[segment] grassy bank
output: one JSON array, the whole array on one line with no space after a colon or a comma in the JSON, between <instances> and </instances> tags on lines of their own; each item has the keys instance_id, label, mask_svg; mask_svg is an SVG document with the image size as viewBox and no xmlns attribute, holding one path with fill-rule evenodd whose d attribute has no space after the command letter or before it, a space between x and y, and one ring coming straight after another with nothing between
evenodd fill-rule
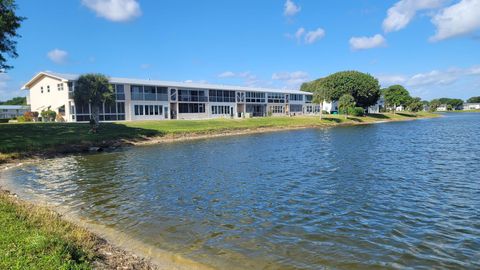
<instances>
[{"instance_id":1,"label":"grassy bank","mask_svg":"<svg viewBox=\"0 0 480 270\"><path fill-rule=\"evenodd\" d=\"M228 119L202 120L152 121L143 121L111 123L105 123L101 125L98 134L89 134L89 124L63 123L35 123L13 124L0 124L0 161L25 156L26 154L51 152L56 153L81 152L86 147L93 145L109 145L121 139L136 141L146 140L150 137L178 136L232 132L241 130L272 129L283 129L305 127L321 127L345 124L360 124L384 121L397 121L428 117L436 117L436 114L423 112L418 114L405 113L389 114L379 114L362 117L350 117L345 120L343 116L333 115L327 115L322 121L317 117L276 117L241 119L236 120Z\"/></svg>"},{"instance_id":2,"label":"grassy bank","mask_svg":"<svg viewBox=\"0 0 480 270\"><path fill-rule=\"evenodd\" d=\"M61 220L58 215L46 209L35 207L17 200L11 196L0 191L0 269L91 269L91 263L95 258L95 253L93 252L94 240L90 233Z\"/></svg>"}]
</instances>

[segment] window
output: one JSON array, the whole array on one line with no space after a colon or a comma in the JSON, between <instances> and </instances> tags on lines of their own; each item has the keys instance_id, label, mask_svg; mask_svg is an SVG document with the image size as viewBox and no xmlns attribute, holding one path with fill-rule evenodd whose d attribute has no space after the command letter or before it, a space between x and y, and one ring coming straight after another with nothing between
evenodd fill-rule
<instances>
[{"instance_id":1,"label":"window","mask_svg":"<svg viewBox=\"0 0 480 270\"><path fill-rule=\"evenodd\" d=\"M179 113L205 113L205 104L201 103L179 103Z\"/></svg>"},{"instance_id":2,"label":"window","mask_svg":"<svg viewBox=\"0 0 480 270\"><path fill-rule=\"evenodd\" d=\"M120 85L113 85L115 90L116 96L116 100L125 100L125 98L124 85L118 84Z\"/></svg>"},{"instance_id":3,"label":"window","mask_svg":"<svg viewBox=\"0 0 480 270\"><path fill-rule=\"evenodd\" d=\"M152 101L156 100L156 91L155 86L144 86L144 100L148 100Z\"/></svg>"},{"instance_id":4,"label":"window","mask_svg":"<svg viewBox=\"0 0 480 270\"><path fill-rule=\"evenodd\" d=\"M156 87L156 94L157 92L156 100L159 101L168 101L168 88L166 87Z\"/></svg>"},{"instance_id":5,"label":"window","mask_svg":"<svg viewBox=\"0 0 480 270\"><path fill-rule=\"evenodd\" d=\"M178 90L178 100L181 101L203 102L207 102L208 100L207 96L205 94L205 90Z\"/></svg>"},{"instance_id":6,"label":"window","mask_svg":"<svg viewBox=\"0 0 480 270\"><path fill-rule=\"evenodd\" d=\"M211 113L215 115L230 115L232 110L233 109L229 106L211 106Z\"/></svg>"},{"instance_id":7,"label":"window","mask_svg":"<svg viewBox=\"0 0 480 270\"><path fill-rule=\"evenodd\" d=\"M57 87L58 91L63 91L64 90L63 83L59 83L61 84L57 84Z\"/></svg>"},{"instance_id":8,"label":"window","mask_svg":"<svg viewBox=\"0 0 480 270\"><path fill-rule=\"evenodd\" d=\"M44 89L42 85L41 90L42 95L44 93Z\"/></svg>"},{"instance_id":9,"label":"window","mask_svg":"<svg viewBox=\"0 0 480 270\"><path fill-rule=\"evenodd\" d=\"M48 84L47 88L47 92L50 92L50 86Z\"/></svg>"},{"instance_id":10,"label":"window","mask_svg":"<svg viewBox=\"0 0 480 270\"><path fill-rule=\"evenodd\" d=\"M144 106L142 105L134 105L134 113L136 116L140 115L144 115L144 110L143 112Z\"/></svg>"},{"instance_id":11,"label":"window","mask_svg":"<svg viewBox=\"0 0 480 270\"><path fill-rule=\"evenodd\" d=\"M307 103L312 103L313 97L312 95L305 95L306 104Z\"/></svg>"},{"instance_id":12,"label":"window","mask_svg":"<svg viewBox=\"0 0 480 270\"><path fill-rule=\"evenodd\" d=\"M268 103L285 103L285 94L277 93L268 93Z\"/></svg>"},{"instance_id":13,"label":"window","mask_svg":"<svg viewBox=\"0 0 480 270\"><path fill-rule=\"evenodd\" d=\"M210 102L235 102L235 93L234 91L222 90L209 90L209 98Z\"/></svg>"},{"instance_id":14,"label":"window","mask_svg":"<svg viewBox=\"0 0 480 270\"><path fill-rule=\"evenodd\" d=\"M303 110L303 105L297 104L291 104L289 105L290 107L290 112L302 112Z\"/></svg>"},{"instance_id":15,"label":"window","mask_svg":"<svg viewBox=\"0 0 480 270\"><path fill-rule=\"evenodd\" d=\"M143 93L143 86L136 85L132 85L131 88L131 99L134 100L144 100Z\"/></svg>"},{"instance_id":16,"label":"window","mask_svg":"<svg viewBox=\"0 0 480 270\"><path fill-rule=\"evenodd\" d=\"M238 103L242 103L245 102L245 93L243 92L237 92L237 101Z\"/></svg>"},{"instance_id":17,"label":"window","mask_svg":"<svg viewBox=\"0 0 480 270\"><path fill-rule=\"evenodd\" d=\"M274 105L276 106L271 106L270 108L271 112L276 114L279 113L284 113L284 106L280 105Z\"/></svg>"},{"instance_id":18,"label":"window","mask_svg":"<svg viewBox=\"0 0 480 270\"><path fill-rule=\"evenodd\" d=\"M265 103L265 93L259 92L246 92L246 102L249 103Z\"/></svg>"},{"instance_id":19,"label":"window","mask_svg":"<svg viewBox=\"0 0 480 270\"><path fill-rule=\"evenodd\" d=\"M303 101L303 95L301 94L291 94L289 95L290 97L290 99L288 100L293 101Z\"/></svg>"}]
</instances>

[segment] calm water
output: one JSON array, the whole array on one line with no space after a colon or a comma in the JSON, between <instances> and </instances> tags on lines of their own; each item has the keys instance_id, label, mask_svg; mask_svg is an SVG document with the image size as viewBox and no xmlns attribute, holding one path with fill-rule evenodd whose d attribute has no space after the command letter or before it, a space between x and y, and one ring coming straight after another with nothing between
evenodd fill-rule
<instances>
[{"instance_id":1,"label":"calm water","mask_svg":"<svg viewBox=\"0 0 480 270\"><path fill-rule=\"evenodd\" d=\"M68 207L72 212L125 233L149 245L172 251L220 268L271 269L480 269L480 114L450 114L443 118L408 122L328 129L315 129L223 138L127 149L117 152L56 159L3 173L3 179L11 178L16 187L33 197L47 197L50 202Z\"/></svg>"}]
</instances>

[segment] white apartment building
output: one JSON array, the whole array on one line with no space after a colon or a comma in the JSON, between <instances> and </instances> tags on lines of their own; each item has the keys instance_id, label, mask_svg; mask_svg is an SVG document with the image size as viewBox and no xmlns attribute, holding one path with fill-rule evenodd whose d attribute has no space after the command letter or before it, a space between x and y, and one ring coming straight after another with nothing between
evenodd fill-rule
<instances>
[{"instance_id":1,"label":"white apartment building","mask_svg":"<svg viewBox=\"0 0 480 270\"><path fill-rule=\"evenodd\" d=\"M119 121L185 119L238 118L243 117L316 114L320 112L320 106L312 103L312 93L296 90L274 89L206 84L120 78L108 78L115 90L115 102L111 104L104 104L100 112L100 121ZM50 72L40 72L22 87L29 91L29 100L32 111L53 110L60 114L66 122L88 121L90 117L90 104L75 104L73 97L75 89L75 83L80 75L61 74ZM338 111L337 104L324 102L323 110L330 112Z\"/></svg>"},{"instance_id":2,"label":"white apartment building","mask_svg":"<svg viewBox=\"0 0 480 270\"><path fill-rule=\"evenodd\" d=\"M464 103L463 106L463 110L480 110L480 103Z\"/></svg>"},{"instance_id":3,"label":"white apartment building","mask_svg":"<svg viewBox=\"0 0 480 270\"><path fill-rule=\"evenodd\" d=\"M16 105L0 105L0 119L12 119L24 115L24 113L30 111L30 106Z\"/></svg>"}]
</instances>

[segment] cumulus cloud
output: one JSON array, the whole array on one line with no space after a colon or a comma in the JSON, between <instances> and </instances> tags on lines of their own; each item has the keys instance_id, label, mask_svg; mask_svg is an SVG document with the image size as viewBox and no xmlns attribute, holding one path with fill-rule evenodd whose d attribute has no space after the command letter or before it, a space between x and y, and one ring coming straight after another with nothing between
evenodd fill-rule
<instances>
[{"instance_id":1,"label":"cumulus cloud","mask_svg":"<svg viewBox=\"0 0 480 270\"><path fill-rule=\"evenodd\" d=\"M286 83L287 85L292 86L297 86L306 81L308 81L309 77L309 73L302 71L296 71L294 72L283 72L273 73L272 76L272 80L282 81Z\"/></svg>"},{"instance_id":2,"label":"cumulus cloud","mask_svg":"<svg viewBox=\"0 0 480 270\"><path fill-rule=\"evenodd\" d=\"M418 11L425 10L440 8L444 4L445 0L401 0L396 3L393 7L389 8L387 12L387 16L383 22L383 30L386 32L391 32L400 30L406 27L411 21L415 16Z\"/></svg>"},{"instance_id":3,"label":"cumulus cloud","mask_svg":"<svg viewBox=\"0 0 480 270\"><path fill-rule=\"evenodd\" d=\"M349 40L350 46L352 50L362 50L369 49L386 46L386 42L385 38L381 35L377 34L372 37L353 37Z\"/></svg>"},{"instance_id":4,"label":"cumulus cloud","mask_svg":"<svg viewBox=\"0 0 480 270\"><path fill-rule=\"evenodd\" d=\"M300 12L301 11L301 7L297 5L291 0L286 0L285 4L284 5L284 15L287 16L293 16Z\"/></svg>"},{"instance_id":5,"label":"cumulus cloud","mask_svg":"<svg viewBox=\"0 0 480 270\"><path fill-rule=\"evenodd\" d=\"M377 75L376 77L379 81L382 86L389 86L397 84L402 84L406 82L407 78L406 76L400 75Z\"/></svg>"},{"instance_id":6,"label":"cumulus cloud","mask_svg":"<svg viewBox=\"0 0 480 270\"><path fill-rule=\"evenodd\" d=\"M59 49L55 49L47 53L47 57L53 62L57 64L65 64L68 56L68 52Z\"/></svg>"},{"instance_id":7,"label":"cumulus cloud","mask_svg":"<svg viewBox=\"0 0 480 270\"><path fill-rule=\"evenodd\" d=\"M432 18L432 22L436 27L436 34L429 39L432 41L438 41L458 36L466 35L480 29L480 0L463 0L455 4L444 9Z\"/></svg>"},{"instance_id":8,"label":"cumulus cloud","mask_svg":"<svg viewBox=\"0 0 480 270\"><path fill-rule=\"evenodd\" d=\"M305 36L305 43L308 44L312 44L321 39L325 36L325 30L321 28L318 28L318 29L311 31L308 32Z\"/></svg>"},{"instance_id":9,"label":"cumulus cloud","mask_svg":"<svg viewBox=\"0 0 480 270\"><path fill-rule=\"evenodd\" d=\"M251 86L257 83L258 81L257 76L253 74L249 71L244 72L240 72L224 71L226 72L221 73L216 77L221 78L232 78L243 79L245 84L249 86Z\"/></svg>"},{"instance_id":10,"label":"cumulus cloud","mask_svg":"<svg viewBox=\"0 0 480 270\"><path fill-rule=\"evenodd\" d=\"M299 43L312 44L323 38L325 35L325 30L321 28L317 28L316 30L307 31L304 27L300 27L295 33L294 35L290 34L286 34L288 38L292 38L294 37Z\"/></svg>"},{"instance_id":11,"label":"cumulus cloud","mask_svg":"<svg viewBox=\"0 0 480 270\"><path fill-rule=\"evenodd\" d=\"M142 14L140 6L137 0L82 0L82 4L95 12L97 16L102 17L108 20L116 22L121 22L128 21L140 16Z\"/></svg>"}]
</instances>

